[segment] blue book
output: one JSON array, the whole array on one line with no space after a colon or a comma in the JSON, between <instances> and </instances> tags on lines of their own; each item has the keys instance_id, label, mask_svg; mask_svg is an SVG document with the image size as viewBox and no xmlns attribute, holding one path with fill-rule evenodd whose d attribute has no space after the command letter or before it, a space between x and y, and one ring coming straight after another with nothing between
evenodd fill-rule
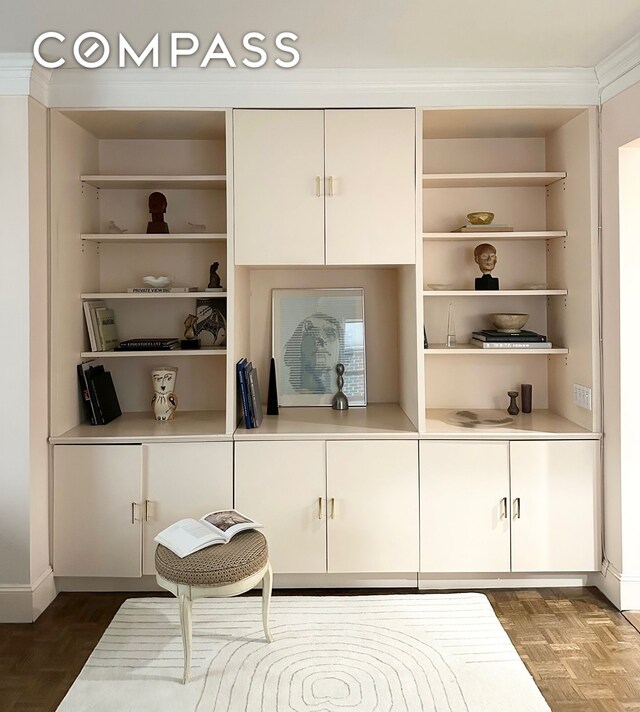
<instances>
[{"instance_id":1,"label":"blue book","mask_svg":"<svg viewBox=\"0 0 640 712\"><path fill-rule=\"evenodd\" d=\"M250 413L248 388L246 378L246 371L247 361L245 357L237 363L238 384L242 406L245 428L250 429L252 425Z\"/></svg>"}]
</instances>

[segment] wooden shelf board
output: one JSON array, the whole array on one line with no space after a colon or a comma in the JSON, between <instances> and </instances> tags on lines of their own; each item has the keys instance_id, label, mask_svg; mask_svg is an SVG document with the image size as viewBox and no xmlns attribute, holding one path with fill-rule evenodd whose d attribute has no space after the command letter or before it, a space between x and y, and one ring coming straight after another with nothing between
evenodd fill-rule
<instances>
[{"instance_id":1,"label":"wooden shelf board","mask_svg":"<svg viewBox=\"0 0 640 712\"><path fill-rule=\"evenodd\" d=\"M162 292L148 293L130 293L126 292L106 293L82 293L80 299L89 300L129 299L161 299L184 298L207 298L220 297L227 298L227 292L208 292L202 291L200 292L184 292L166 293Z\"/></svg>"},{"instance_id":2,"label":"wooden shelf board","mask_svg":"<svg viewBox=\"0 0 640 712\"><path fill-rule=\"evenodd\" d=\"M435 344L424 350L425 356L434 355L506 355L510 356L515 355L545 355L568 354L569 350L561 347L555 348L501 348L485 349L467 344L459 344L454 347L447 347L443 344Z\"/></svg>"},{"instance_id":3,"label":"wooden shelf board","mask_svg":"<svg viewBox=\"0 0 640 712\"><path fill-rule=\"evenodd\" d=\"M184 233L162 234L145 234L125 233L123 234L81 234L81 240L110 243L192 243L214 241L227 241L227 233Z\"/></svg>"},{"instance_id":4,"label":"wooden shelf board","mask_svg":"<svg viewBox=\"0 0 640 712\"><path fill-rule=\"evenodd\" d=\"M519 172L517 173L475 173L453 174L423 174L422 179L423 187L428 188L457 187L524 187L547 186L559 180L566 178L566 172Z\"/></svg>"},{"instance_id":5,"label":"wooden shelf board","mask_svg":"<svg viewBox=\"0 0 640 712\"><path fill-rule=\"evenodd\" d=\"M569 290L561 289L546 289L542 290L534 289L496 290L497 291L485 290L425 290L422 296L429 297L496 297L519 296L566 296Z\"/></svg>"},{"instance_id":6,"label":"wooden shelf board","mask_svg":"<svg viewBox=\"0 0 640 712\"><path fill-rule=\"evenodd\" d=\"M222 175L81 175L79 180L97 188L148 188L159 187L179 189L226 189L226 176Z\"/></svg>"},{"instance_id":7,"label":"wooden shelf board","mask_svg":"<svg viewBox=\"0 0 640 712\"><path fill-rule=\"evenodd\" d=\"M202 357L211 356L226 356L227 352L226 348L202 347L201 349L187 350L178 349L168 350L121 351L81 352L80 356L84 359L121 358L150 357L172 358L176 356L181 357L192 356L198 356Z\"/></svg>"},{"instance_id":8,"label":"wooden shelf board","mask_svg":"<svg viewBox=\"0 0 640 712\"><path fill-rule=\"evenodd\" d=\"M514 423L510 425L492 428L471 428L457 425L447 422L447 414L459 409L426 409L426 427L424 432L420 433L420 439L449 439L456 440L460 439L481 440L526 440L539 439L543 440L600 439L601 434L589 431L567 419L547 410L535 410L530 414L521 413L514 417ZM484 411L480 409L470 409L481 415ZM506 406L504 412L506 416Z\"/></svg>"},{"instance_id":9,"label":"wooden shelf board","mask_svg":"<svg viewBox=\"0 0 640 712\"><path fill-rule=\"evenodd\" d=\"M477 241L481 239L491 239L492 241L517 240L535 240L563 238L567 236L567 231L524 231L502 232L479 231L477 232L425 232L422 236L424 241Z\"/></svg>"},{"instance_id":10,"label":"wooden shelf board","mask_svg":"<svg viewBox=\"0 0 640 712\"><path fill-rule=\"evenodd\" d=\"M419 433L398 404L371 404L365 407L356 407L343 411L336 411L329 407L280 407L278 416L264 416L262 424L259 428L248 430L241 426L234 432L234 440L281 440L356 439L417 439Z\"/></svg>"},{"instance_id":11,"label":"wooden shelf board","mask_svg":"<svg viewBox=\"0 0 640 712\"><path fill-rule=\"evenodd\" d=\"M152 412L125 413L107 425L93 426L89 424L81 424L61 435L49 438L52 444L90 444L168 442L182 442L232 440L232 435L225 432L226 420L225 411L182 411L178 409L174 420L164 422L156 421Z\"/></svg>"}]
</instances>

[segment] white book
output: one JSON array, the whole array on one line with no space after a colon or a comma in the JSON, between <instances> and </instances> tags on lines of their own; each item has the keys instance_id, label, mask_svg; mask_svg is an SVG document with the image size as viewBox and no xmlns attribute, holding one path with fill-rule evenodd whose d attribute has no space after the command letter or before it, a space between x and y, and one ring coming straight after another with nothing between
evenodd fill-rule
<instances>
[{"instance_id":1,"label":"white book","mask_svg":"<svg viewBox=\"0 0 640 712\"><path fill-rule=\"evenodd\" d=\"M192 519L182 519L160 532L154 540L168 548L181 558L212 545L228 543L238 532L262 527L258 523L235 510L220 510L209 513L198 520Z\"/></svg>"},{"instance_id":2,"label":"white book","mask_svg":"<svg viewBox=\"0 0 640 712\"><path fill-rule=\"evenodd\" d=\"M103 300L85 300L83 303L83 309L90 343L91 351L100 351L102 350L97 329L97 323L95 319L95 310L99 308L106 308L106 302Z\"/></svg>"},{"instance_id":3,"label":"white book","mask_svg":"<svg viewBox=\"0 0 640 712\"><path fill-rule=\"evenodd\" d=\"M166 287L162 288L148 287L132 287L127 290L128 293L187 293L200 291L199 287L172 287L170 288Z\"/></svg>"},{"instance_id":4,"label":"white book","mask_svg":"<svg viewBox=\"0 0 640 712\"><path fill-rule=\"evenodd\" d=\"M552 348L552 342L485 342L474 338L469 342L472 346L484 349L520 350L525 349L548 349Z\"/></svg>"}]
</instances>

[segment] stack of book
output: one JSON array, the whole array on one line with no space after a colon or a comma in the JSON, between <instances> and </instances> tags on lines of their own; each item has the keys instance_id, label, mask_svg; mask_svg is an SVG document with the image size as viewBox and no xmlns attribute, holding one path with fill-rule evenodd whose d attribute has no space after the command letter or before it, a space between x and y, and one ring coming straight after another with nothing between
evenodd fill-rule
<instances>
[{"instance_id":1,"label":"stack of book","mask_svg":"<svg viewBox=\"0 0 640 712\"><path fill-rule=\"evenodd\" d=\"M180 348L180 341L176 338L171 337L169 338L135 338L122 341L114 350L117 351L168 351Z\"/></svg>"},{"instance_id":2,"label":"stack of book","mask_svg":"<svg viewBox=\"0 0 640 712\"><path fill-rule=\"evenodd\" d=\"M495 330L483 330L472 332L471 345L479 348L488 349L510 349L514 350L519 349L548 349L552 348L552 343L548 341L546 336L532 331L523 330L513 333L506 333Z\"/></svg>"},{"instance_id":3,"label":"stack of book","mask_svg":"<svg viewBox=\"0 0 640 712\"><path fill-rule=\"evenodd\" d=\"M96 352L113 350L119 344L118 333L113 310L107 307L106 302L102 300L88 300L83 302L83 307L90 345L92 351Z\"/></svg>"},{"instance_id":4,"label":"stack of book","mask_svg":"<svg viewBox=\"0 0 640 712\"><path fill-rule=\"evenodd\" d=\"M501 224L476 225L468 223L463 226L453 230L452 232L514 232L514 227Z\"/></svg>"},{"instance_id":5,"label":"stack of book","mask_svg":"<svg viewBox=\"0 0 640 712\"><path fill-rule=\"evenodd\" d=\"M263 414L257 372L253 367L251 362L244 358L236 363L239 396L245 429L260 427L263 419Z\"/></svg>"},{"instance_id":6,"label":"stack of book","mask_svg":"<svg viewBox=\"0 0 640 712\"><path fill-rule=\"evenodd\" d=\"M121 415L121 411L111 375L101 364L96 365L94 360L77 365L77 370L81 395L84 407L86 419L93 425L107 424Z\"/></svg>"}]
</instances>

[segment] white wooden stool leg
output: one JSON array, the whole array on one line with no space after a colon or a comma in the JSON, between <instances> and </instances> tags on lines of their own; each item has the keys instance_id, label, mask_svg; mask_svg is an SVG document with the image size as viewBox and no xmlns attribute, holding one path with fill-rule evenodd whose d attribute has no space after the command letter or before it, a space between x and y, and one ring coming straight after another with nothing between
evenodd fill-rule
<instances>
[{"instance_id":1,"label":"white wooden stool leg","mask_svg":"<svg viewBox=\"0 0 640 712\"><path fill-rule=\"evenodd\" d=\"M264 632L267 642L272 642L273 638L269 629L269 609L272 590L273 575L270 563L269 562L263 579L262 598L262 611Z\"/></svg>"},{"instance_id":2,"label":"white wooden stool leg","mask_svg":"<svg viewBox=\"0 0 640 712\"><path fill-rule=\"evenodd\" d=\"M179 604L180 620L183 644L184 658L183 684L186 684L189 678L191 659L192 631L192 601L188 587L180 587L179 596Z\"/></svg>"}]
</instances>

